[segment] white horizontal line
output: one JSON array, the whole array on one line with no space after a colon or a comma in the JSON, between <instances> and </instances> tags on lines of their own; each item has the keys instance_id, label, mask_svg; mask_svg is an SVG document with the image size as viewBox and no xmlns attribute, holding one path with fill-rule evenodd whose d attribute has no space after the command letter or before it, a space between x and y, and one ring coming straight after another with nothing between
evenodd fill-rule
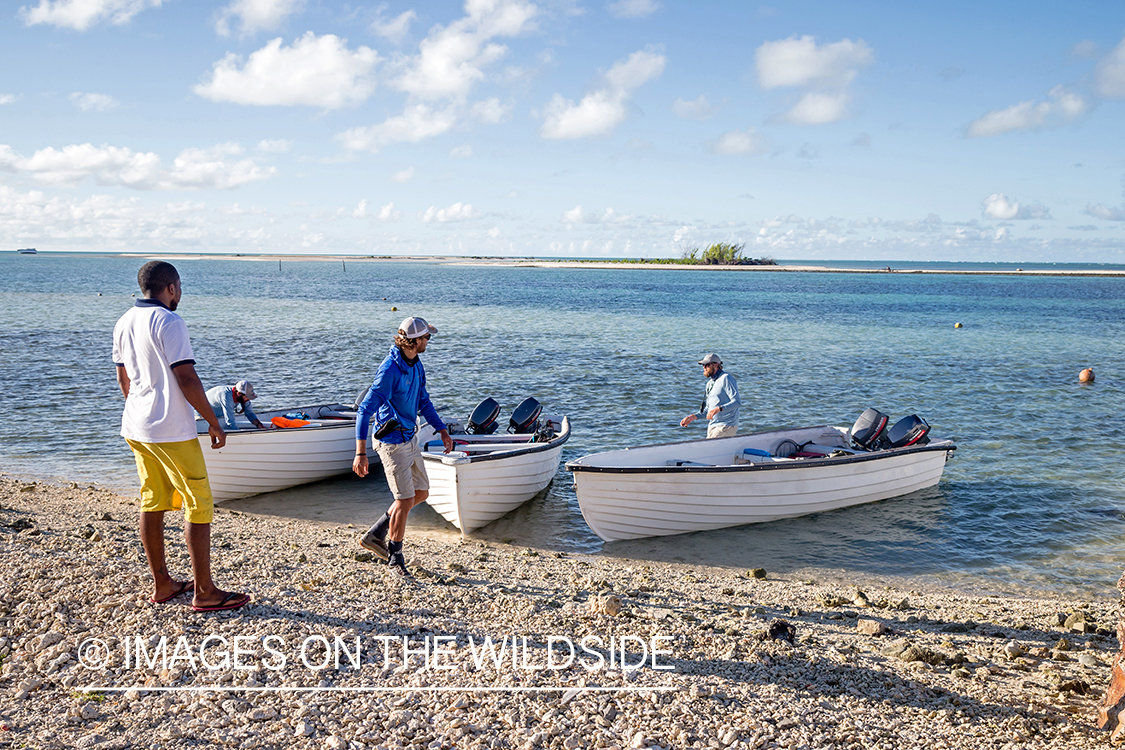
<instances>
[{"instance_id":1,"label":"white horizontal line","mask_svg":"<svg viewBox=\"0 0 1125 750\"><path fill-rule=\"evenodd\" d=\"M267 686L255 687L180 687L170 686L151 687L139 685L124 687L98 686L75 687L76 692L126 692L134 689L140 692L357 692L376 693L437 692L566 692L570 691L585 692L655 692L674 691L682 688L674 686L634 687L609 687L535 686L522 687L516 686L436 686L402 687L274 687Z\"/></svg>"}]
</instances>

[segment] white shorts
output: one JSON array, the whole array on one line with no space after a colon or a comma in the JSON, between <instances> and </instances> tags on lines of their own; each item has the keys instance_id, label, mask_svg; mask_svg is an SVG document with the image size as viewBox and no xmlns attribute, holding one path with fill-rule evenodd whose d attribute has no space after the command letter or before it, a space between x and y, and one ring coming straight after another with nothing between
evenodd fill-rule
<instances>
[{"instance_id":1,"label":"white shorts","mask_svg":"<svg viewBox=\"0 0 1125 750\"><path fill-rule=\"evenodd\" d=\"M411 499L420 491L428 491L430 486L418 443L417 434L410 441L400 444L386 443L378 440L373 441L375 449L381 460L392 496L397 500Z\"/></svg>"}]
</instances>

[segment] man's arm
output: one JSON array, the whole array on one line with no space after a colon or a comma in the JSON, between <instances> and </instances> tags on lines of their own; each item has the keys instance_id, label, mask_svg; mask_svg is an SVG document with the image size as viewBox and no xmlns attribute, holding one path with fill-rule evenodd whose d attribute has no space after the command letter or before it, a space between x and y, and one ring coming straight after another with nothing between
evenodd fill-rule
<instances>
[{"instance_id":1,"label":"man's arm","mask_svg":"<svg viewBox=\"0 0 1125 750\"><path fill-rule=\"evenodd\" d=\"M124 397L127 399L129 394L131 382L124 365L117 364L116 369L116 376L118 384Z\"/></svg>"},{"instance_id":2,"label":"man's arm","mask_svg":"<svg viewBox=\"0 0 1125 750\"><path fill-rule=\"evenodd\" d=\"M201 382L192 363L184 363L175 366L172 370L183 394L189 403L208 423L212 449L224 447L226 440L226 435L219 423L214 411L211 407Z\"/></svg>"},{"instance_id":3,"label":"man's arm","mask_svg":"<svg viewBox=\"0 0 1125 750\"><path fill-rule=\"evenodd\" d=\"M253 409L249 400L247 400L243 405L244 414L250 422L260 429L264 428L263 424L257 416Z\"/></svg>"}]
</instances>

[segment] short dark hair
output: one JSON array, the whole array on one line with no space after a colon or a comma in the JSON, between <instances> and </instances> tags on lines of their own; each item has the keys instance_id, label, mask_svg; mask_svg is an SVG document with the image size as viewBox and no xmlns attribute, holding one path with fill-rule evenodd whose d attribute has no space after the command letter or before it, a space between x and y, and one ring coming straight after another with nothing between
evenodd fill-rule
<instances>
[{"instance_id":1,"label":"short dark hair","mask_svg":"<svg viewBox=\"0 0 1125 750\"><path fill-rule=\"evenodd\" d=\"M180 279L177 269L170 263L163 261L150 261L142 266L138 272L138 283L142 291L148 296L154 295Z\"/></svg>"}]
</instances>

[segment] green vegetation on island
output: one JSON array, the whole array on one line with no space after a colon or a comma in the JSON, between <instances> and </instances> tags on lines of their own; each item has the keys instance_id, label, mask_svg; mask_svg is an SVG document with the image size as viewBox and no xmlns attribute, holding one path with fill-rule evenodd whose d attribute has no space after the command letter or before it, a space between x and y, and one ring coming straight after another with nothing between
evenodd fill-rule
<instances>
[{"instance_id":1,"label":"green vegetation on island","mask_svg":"<svg viewBox=\"0 0 1125 750\"><path fill-rule=\"evenodd\" d=\"M702 250L698 247L684 250L679 258L595 259L586 259L582 262L645 264L688 265L751 266L777 266L776 260L765 257L757 259L742 256L746 244L722 243L715 243Z\"/></svg>"}]
</instances>

